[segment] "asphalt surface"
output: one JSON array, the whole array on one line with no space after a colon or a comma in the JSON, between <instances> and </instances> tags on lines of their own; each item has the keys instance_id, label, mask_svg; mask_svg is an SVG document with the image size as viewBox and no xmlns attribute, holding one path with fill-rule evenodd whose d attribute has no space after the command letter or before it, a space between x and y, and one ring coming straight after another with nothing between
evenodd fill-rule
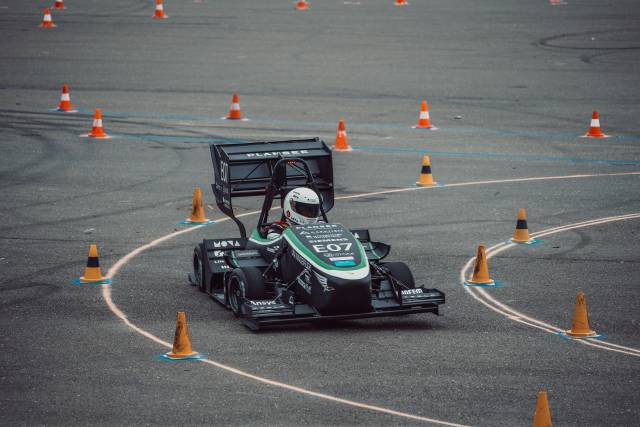
<instances>
[{"instance_id":1,"label":"asphalt surface","mask_svg":"<svg viewBox=\"0 0 640 427\"><path fill-rule=\"evenodd\" d=\"M299 326L252 334L227 311L186 283L194 244L205 237L234 237L237 233L229 221L188 232L145 251L122 267L111 286L113 301L132 323L167 342L173 339L176 310L187 311L193 347L210 359L257 375L325 394L453 423L494 426L530 426L538 390L548 390L554 424L564 426L633 426L640 420L639 357L585 346L505 318L472 299L461 284L458 275L479 244L493 245L511 236L518 208L526 207L531 231L609 216L640 212L639 175L622 174L640 172L640 26L640 4L636 1L571 1L556 7L544 1L412 1L408 7L394 7L392 1L312 1L310 11L295 11L290 0L166 2L167 21L152 20L153 1L65 1L66 11L52 11L56 29L39 29L44 3L5 0L0 11L0 425L430 425L420 421L349 406L265 385L200 362L165 363L157 357L168 350L131 329L109 309L98 286L75 286L70 282L82 273L89 243L98 243L104 272L128 252L184 227L176 223L188 215L194 186L202 186L209 218L221 218L210 190L212 171L207 147L211 142L319 136L332 145L338 120L344 117L353 152L333 155L337 197L412 186L418 177L421 154L430 153L434 177L446 187L338 200L329 217L352 228L369 228L374 239L392 244L392 260L406 260L418 281L446 292L445 314L344 322L329 326ZM569 328L576 293L586 292L591 326L615 344L640 349L640 219L631 219L559 233L534 246L513 248L490 260L490 274L504 283L489 293L504 304L552 325ZM100 141L79 138L89 130L94 108L102 108L105 128L114 138ZM427 99L437 132L414 130L421 99ZM598 110L607 140L583 139L593 110ZM77 114L54 113L63 83L68 83ZM588 174L580 178L461 185L447 188L446 184ZM248 122L224 122L234 91ZM236 203L242 213L259 207L259 200Z\"/></svg>"}]
</instances>

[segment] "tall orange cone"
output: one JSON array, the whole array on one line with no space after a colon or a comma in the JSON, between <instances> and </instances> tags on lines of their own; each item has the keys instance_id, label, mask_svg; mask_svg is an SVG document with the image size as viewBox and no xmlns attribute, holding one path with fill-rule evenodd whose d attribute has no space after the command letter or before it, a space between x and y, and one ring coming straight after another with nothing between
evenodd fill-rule
<instances>
[{"instance_id":1,"label":"tall orange cone","mask_svg":"<svg viewBox=\"0 0 640 427\"><path fill-rule=\"evenodd\" d=\"M66 9L65 4L64 6L63 0L56 0L53 7L57 10L62 10Z\"/></svg>"},{"instance_id":2,"label":"tall orange cone","mask_svg":"<svg viewBox=\"0 0 640 427\"><path fill-rule=\"evenodd\" d=\"M58 107L55 111L71 113L78 111L73 108L70 99L69 89L67 84L63 84L61 98Z\"/></svg>"},{"instance_id":3,"label":"tall orange cone","mask_svg":"<svg viewBox=\"0 0 640 427\"><path fill-rule=\"evenodd\" d=\"M532 424L532 427L552 427L551 415L548 400L547 391L539 391L534 416Z\"/></svg>"},{"instance_id":4,"label":"tall orange cone","mask_svg":"<svg viewBox=\"0 0 640 427\"><path fill-rule=\"evenodd\" d=\"M606 138L610 136L605 134L604 134L601 129L600 125L599 116L597 111L593 111L589 129L587 133L581 137L602 138Z\"/></svg>"},{"instance_id":5,"label":"tall orange cone","mask_svg":"<svg viewBox=\"0 0 640 427\"><path fill-rule=\"evenodd\" d=\"M596 332L590 329L587 307L586 298L583 292L579 292L576 298L576 302L572 322L572 328L566 332L567 335L578 338L590 337L594 337L598 335Z\"/></svg>"},{"instance_id":6,"label":"tall orange cone","mask_svg":"<svg viewBox=\"0 0 640 427\"><path fill-rule=\"evenodd\" d=\"M308 10L309 8L309 4L304 0L299 0L296 4L296 9L299 10Z\"/></svg>"},{"instance_id":7,"label":"tall orange cone","mask_svg":"<svg viewBox=\"0 0 640 427\"><path fill-rule=\"evenodd\" d=\"M420 111L418 124L411 127L415 129L420 129L437 130L437 128L431 124L427 101L423 100L421 105L421 109Z\"/></svg>"},{"instance_id":8,"label":"tall orange cone","mask_svg":"<svg viewBox=\"0 0 640 427\"><path fill-rule=\"evenodd\" d=\"M416 185L421 186L433 186L437 184L433 179L430 162L430 159L428 155L423 155L422 162L421 173L420 171L419 179L416 183Z\"/></svg>"},{"instance_id":9,"label":"tall orange cone","mask_svg":"<svg viewBox=\"0 0 640 427\"><path fill-rule=\"evenodd\" d=\"M193 351L189 335L185 312L181 311L177 313L177 321L172 351L162 356L165 358L175 360L200 358L199 357L198 353Z\"/></svg>"},{"instance_id":10,"label":"tall orange cone","mask_svg":"<svg viewBox=\"0 0 640 427\"><path fill-rule=\"evenodd\" d=\"M186 220L191 223L205 223L209 221L205 216L204 206L200 187L195 187L192 203L192 211L190 217Z\"/></svg>"},{"instance_id":11,"label":"tall orange cone","mask_svg":"<svg viewBox=\"0 0 640 427\"><path fill-rule=\"evenodd\" d=\"M517 220L516 228L513 236L511 241L515 243L528 243L532 241L532 240L529 234L526 217L526 213L524 208L520 208L518 213Z\"/></svg>"},{"instance_id":12,"label":"tall orange cone","mask_svg":"<svg viewBox=\"0 0 640 427\"><path fill-rule=\"evenodd\" d=\"M89 249L87 263L85 268L84 273L79 279L79 283L91 283L104 282L106 279L102 274L99 264L99 258L97 246L95 244L91 244Z\"/></svg>"},{"instance_id":13,"label":"tall orange cone","mask_svg":"<svg viewBox=\"0 0 640 427\"><path fill-rule=\"evenodd\" d=\"M479 245L478 247L473 274L471 279L465 283L480 285L494 285L495 281L490 278L488 270L488 264L485 252L485 245Z\"/></svg>"},{"instance_id":14,"label":"tall orange cone","mask_svg":"<svg viewBox=\"0 0 640 427\"><path fill-rule=\"evenodd\" d=\"M164 12L163 4L163 0L156 0L155 12L153 16L151 16L155 19L166 19L169 17Z\"/></svg>"},{"instance_id":15,"label":"tall orange cone","mask_svg":"<svg viewBox=\"0 0 640 427\"><path fill-rule=\"evenodd\" d=\"M394 5L397 6L404 6L408 5L408 2L405 0L395 0Z\"/></svg>"},{"instance_id":16,"label":"tall orange cone","mask_svg":"<svg viewBox=\"0 0 640 427\"><path fill-rule=\"evenodd\" d=\"M239 101L239 97L238 95L235 91L232 95L232 103L227 117L223 118L229 120L245 120L247 119L243 119L240 108Z\"/></svg>"},{"instance_id":17,"label":"tall orange cone","mask_svg":"<svg viewBox=\"0 0 640 427\"><path fill-rule=\"evenodd\" d=\"M106 139L111 137L105 133L102 122L102 116L100 108L96 108L93 121L93 125L91 131L87 134L81 136L96 138Z\"/></svg>"},{"instance_id":18,"label":"tall orange cone","mask_svg":"<svg viewBox=\"0 0 640 427\"><path fill-rule=\"evenodd\" d=\"M332 150L337 151L352 151L352 147L349 145L346 130L344 119L340 119L339 122L337 131L336 136L335 144L332 148Z\"/></svg>"},{"instance_id":19,"label":"tall orange cone","mask_svg":"<svg viewBox=\"0 0 640 427\"><path fill-rule=\"evenodd\" d=\"M43 20L39 26L42 28L52 28L56 27L52 20L50 8L45 8L44 11L44 15Z\"/></svg>"}]
</instances>

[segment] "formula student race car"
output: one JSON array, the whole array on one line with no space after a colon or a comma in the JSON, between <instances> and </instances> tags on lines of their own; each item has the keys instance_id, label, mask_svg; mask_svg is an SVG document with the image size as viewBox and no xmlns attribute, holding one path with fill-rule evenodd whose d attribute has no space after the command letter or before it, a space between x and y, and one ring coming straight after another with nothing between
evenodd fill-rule
<instances>
[{"instance_id":1,"label":"formula student race car","mask_svg":"<svg viewBox=\"0 0 640 427\"><path fill-rule=\"evenodd\" d=\"M363 318L420 313L439 313L439 306L445 302L445 295L437 290L416 286L410 269L403 262L382 262L391 249L387 244L371 241L368 230L349 230L340 224L329 222L326 213L334 206L332 152L322 140L316 138L284 141L210 145L214 174L213 190L218 208L237 224L240 237L206 239L195 247L193 258L193 272L189 274L189 281L229 309L251 329L294 323ZM274 200L283 200L288 191L298 187L311 187L320 197L321 220L314 224L288 226L276 240L268 240L269 216ZM248 236L244 224L235 216L232 203L235 197L265 196L257 225Z\"/></svg>"}]
</instances>

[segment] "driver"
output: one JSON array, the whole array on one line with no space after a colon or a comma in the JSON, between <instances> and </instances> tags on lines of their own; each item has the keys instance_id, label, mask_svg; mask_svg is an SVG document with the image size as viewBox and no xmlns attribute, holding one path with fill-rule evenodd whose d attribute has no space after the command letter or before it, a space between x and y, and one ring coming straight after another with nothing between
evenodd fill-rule
<instances>
[{"instance_id":1,"label":"driver","mask_svg":"<svg viewBox=\"0 0 640 427\"><path fill-rule=\"evenodd\" d=\"M318 222L320 214L320 200L318 194L309 188L305 187L300 187L292 190L286 195L283 204L283 220L275 222L269 227L267 234L268 239L276 239L280 237L285 229L290 225L300 225L313 224Z\"/></svg>"}]
</instances>

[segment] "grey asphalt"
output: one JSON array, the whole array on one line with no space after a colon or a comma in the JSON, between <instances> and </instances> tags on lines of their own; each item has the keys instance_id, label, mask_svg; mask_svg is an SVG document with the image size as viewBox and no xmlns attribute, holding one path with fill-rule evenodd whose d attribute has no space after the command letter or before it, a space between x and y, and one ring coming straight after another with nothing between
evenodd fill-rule
<instances>
[{"instance_id":1,"label":"grey asphalt","mask_svg":"<svg viewBox=\"0 0 640 427\"><path fill-rule=\"evenodd\" d=\"M319 136L332 145L338 120L344 118L354 152L334 154L336 196L412 186L418 177L421 154L430 153L434 177L446 187L337 201L329 217L352 228L369 228L374 238L393 245L391 259L409 262L418 281L447 293L444 315L353 321L327 326L299 326L251 334L234 316L186 283L193 245L205 237L234 237L237 232L228 221L173 238L141 254L123 267L112 284L113 301L133 324L169 342L173 337L176 310L186 310L194 348L211 359L268 378L330 395L454 423L491 426L530 426L538 390L548 390L554 424L562 426L633 426L640 420L640 358L584 346L506 319L472 299L459 282L458 273L480 244L496 244L512 235L518 208L526 207L531 231L597 218L640 212L639 175L611 175L640 171L640 29L640 4L635 1L570 1L555 7L544 1L412 1L408 7L393 7L393 0L310 1L310 11L295 11L292 0L165 2L166 21L152 20L153 1L65 0L66 11L52 11L56 29L38 29L45 3L5 0L0 9L0 425L423 425L428 423L347 406L260 384L202 363L168 363L157 359L167 349L131 330L107 308L99 287L70 284L83 270L89 243L98 243L104 270L130 251L182 227L176 223L189 214L193 187L202 186L209 218L220 218L209 187L213 176L207 147L211 142ZM490 274L504 283L490 295L521 312L554 325L569 328L576 292L586 292L592 327L616 344L640 349L639 220L628 220L556 234L537 246L514 248L490 260ZM599 177L447 187L446 184L535 177L595 174ZM84 139L95 107L102 108L105 128L114 138L102 141ZM413 130L421 100L427 98L436 132ZM583 139L593 110L598 110L607 140ZM68 83L77 114L54 113L63 83ZM224 121L234 91L248 122ZM257 199L237 202L241 212L259 207Z\"/></svg>"}]
</instances>

